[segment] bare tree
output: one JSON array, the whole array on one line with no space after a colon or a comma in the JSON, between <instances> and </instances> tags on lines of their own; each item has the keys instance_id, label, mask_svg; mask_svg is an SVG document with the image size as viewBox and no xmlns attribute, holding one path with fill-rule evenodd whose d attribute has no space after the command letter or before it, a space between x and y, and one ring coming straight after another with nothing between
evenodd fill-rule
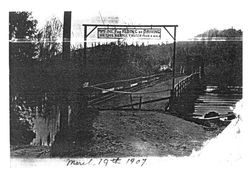
<instances>
[{"instance_id":1,"label":"bare tree","mask_svg":"<svg viewBox=\"0 0 250 187\"><path fill-rule=\"evenodd\" d=\"M51 62L56 55L61 52L62 46L62 45L60 41L62 40L62 29L63 27L61 21L56 17L52 17L51 19L47 21L44 27L40 30L38 34L39 46L39 54L38 56L40 60L48 62Z\"/></svg>"}]
</instances>

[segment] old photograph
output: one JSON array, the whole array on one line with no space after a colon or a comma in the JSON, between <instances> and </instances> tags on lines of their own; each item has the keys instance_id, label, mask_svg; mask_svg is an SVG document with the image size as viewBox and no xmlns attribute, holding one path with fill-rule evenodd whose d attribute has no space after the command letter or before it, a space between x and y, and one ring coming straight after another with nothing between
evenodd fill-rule
<instances>
[{"instance_id":1,"label":"old photograph","mask_svg":"<svg viewBox=\"0 0 250 187\"><path fill-rule=\"evenodd\" d=\"M237 122L241 120L239 111L242 103L242 97L243 29L240 24L217 22L213 24L208 22L198 23L194 20L183 22L170 16L163 17L146 11L142 9L137 12L127 14L121 11L106 11L99 7L92 12L84 11L64 10L47 13L42 11L27 11L19 10L9 11L9 103L10 155L11 161L26 159L45 159L53 161L52 159L101 158L100 162L118 162L121 158L133 157L135 160L125 160L131 164L147 164L146 160L150 157L187 157L202 150L204 143L227 133L227 129L235 130L230 125L237 126ZM84 164L75 160L68 160L67 165Z\"/></svg>"}]
</instances>

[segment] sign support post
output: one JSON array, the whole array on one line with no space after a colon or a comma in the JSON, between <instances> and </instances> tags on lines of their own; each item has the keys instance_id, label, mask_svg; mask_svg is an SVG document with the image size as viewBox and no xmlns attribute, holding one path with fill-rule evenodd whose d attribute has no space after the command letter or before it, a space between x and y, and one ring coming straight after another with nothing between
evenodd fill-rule
<instances>
[{"instance_id":1,"label":"sign support post","mask_svg":"<svg viewBox=\"0 0 250 187\"><path fill-rule=\"evenodd\" d=\"M84 28L84 57L83 61L84 59L83 66L83 71L85 71L87 62L87 53L86 55L87 51L86 53L87 47L87 25L85 25Z\"/></svg>"},{"instance_id":2,"label":"sign support post","mask_svg":"<svg viewBox=\"0 0 250 187\"><path fill-rule=\"evenodd\" d=\"M64 14L63 33L63 53L62 59L65 65L66 64L68 66L70 59L70 48L71 30L71 11L65 11ZM69 85L67 84L64 86L66 87L66 91L61 89L60 91L62 92L60 99L60 129L61 131L65 129L68 123L68 91ZM68 72L65 73L68 74ZM65 74L64 75L65 77ZM66 76L67 78L67 75Z\"/></svg>"},{"instance_id":3,"label":"sign support post","mask_svg":"<svg viewBox=\"0 0 250 187\"><path fill-rule=\"evenodd\" d=\"M176 27L174 27L174 35L173 40L174 38L173 49L173 61L172 64L173 62L172 67L172 89L174 92L175 82L175 63L176 49Z\"/></svg>"}]
</instances>

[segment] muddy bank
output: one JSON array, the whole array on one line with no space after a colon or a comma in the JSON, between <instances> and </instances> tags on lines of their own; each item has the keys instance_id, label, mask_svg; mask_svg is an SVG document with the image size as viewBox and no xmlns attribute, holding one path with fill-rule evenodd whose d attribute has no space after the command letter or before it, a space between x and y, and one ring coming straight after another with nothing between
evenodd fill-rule
<instances>
[{"instance_id":1,"label":"muddy bank","mask_svg":"<svg viewBox=\"0 0 250 187\"><path fill-rule=\"evenodd\" d=\"M58 138L52 147L44 146L28 146L20 148L16 148L12 147L11 152L11 157L30 157L34 158L63 157L115 157L138 156L167 156L171 155L176 156L187 156L191 154L193 150L199 150L202 146L204 142L218 135L225 127L219 127L209 130L203 126L197 124L193 122L187 121L176 116L164 113L148 111L101 111L90 118L89 121L89 126L91 123L92 128L85 132L82 131L86 124L84 122L81 126L76 127L66 134L59 134Z\"/></svg>"},{"instance_id":2,"label":"muddy bank","mask_svg":"<svg viewBox=\"0 0 250 187\"><path fill-rule=\"evenodd\" d=\"M116 142L109 138L107 138L105 145L97 138L91 152L97 154L97 156L166 156L170 155L179 156L189 155L193 149L198 150L202 146L203 142L215 136L222 131L219 129L212 131L206 131L203 127L191 122L186 121L177 117L167 114L155 112L126 112L122 111L118 112L115 111L111 112L102 112L94 123L97 135L104 131L108 132L111 136L116 136L118 141ZM108 151L105 147L111 148L115 150L115 152Z\"/></svg>"},{"instance_id":3,"label":"muddy bank","mask_svg":"<svg viewBox=\"0 0 250 187\"><path fill-rule=\"evenodd\" d=\"M10 154L11 158L50 158L50 147L48 146L42 146L24 145L19 145L17 146L10 146Z\"/></svg>"},{"instance_id":4,"label":"muddy bank","mask_svg":"<svg viewBox=\"0 0 250 187\"><path fill-rule=\"evenodd\" d=\"M137 156L166 156L170 155L179 156L186 156L191 154L193 150L199 150L205 141L214 137L223 130L219 128L212 131L208 131L202 127L192 122L189 122L177 117L167 114L157 112L141 111L100 111L93 121L93 128L91 132L92 134L91 140L81 144L72 143L56 144L51 148L58 151L53 153L53 157L114 157Z\"/></svg>"}]
</instances>

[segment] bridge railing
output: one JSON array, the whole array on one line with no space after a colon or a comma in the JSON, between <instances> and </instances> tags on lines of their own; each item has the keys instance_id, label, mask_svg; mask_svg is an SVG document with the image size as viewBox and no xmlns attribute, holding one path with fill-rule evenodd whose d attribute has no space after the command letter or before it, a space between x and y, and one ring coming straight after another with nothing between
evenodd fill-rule
<instances>
[{"instance_id":1,"label":"bridge railing","mask_svg":"<svg viewBox=\"0 0 250 187\"><path fill-rule=\"evenodd\" d=\"M177 98L181 96L186 90L189 86L194 84L199 81L200 74L198 73L194 73L190 75L175 85L174 90L174 98Z\"/></svg>"},{"instance_id":2,"label":"bridge railing","mask_svg":"<svg viewBox=\"0 0 250 187\"><path fill-rule=\"evenodd\" d=\"M102 83L91 85L85 89L89 90L88 91L88 100L90 100L90 101L103 96L111 94L116 91L124 91L134 89L138 89L143 87L168 78L168 77L171 78L171 72L167 73L165 72L163 73L155 74L153 75L140 77L129 79L123 80L119 80Z\"/></svg>"}]
</instances>

